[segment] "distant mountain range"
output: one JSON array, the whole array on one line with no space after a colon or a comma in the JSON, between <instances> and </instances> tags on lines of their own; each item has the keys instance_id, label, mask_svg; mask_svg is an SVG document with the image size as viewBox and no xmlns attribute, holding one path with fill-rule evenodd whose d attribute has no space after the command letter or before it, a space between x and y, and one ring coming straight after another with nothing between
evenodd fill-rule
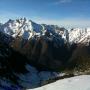
<instances>
[{"instance_id":1,"label":"distant mountain range","mask_svg":"<svg viewBox=\"0 0 90 90\"><path fill-rule=\"evenodd\" d=\"M50 33L49 34L54 36L61 35L62 38L67 41L71 43L80 43L89 42L90 30L90 28L80 29L82 28L74 28L70 30L66 30L65 28L60 27L56 25L39 24L36 23L31 20L27 20L26 18L20 18L22 19L11 20L11 19L4 24L0 24L0 31L11 36L15 38L18 37L22 37L23 39L30 40L28 39L32 38L36 36L39 37L45 35L46 32Z\"/></svg>"}]
</instances>

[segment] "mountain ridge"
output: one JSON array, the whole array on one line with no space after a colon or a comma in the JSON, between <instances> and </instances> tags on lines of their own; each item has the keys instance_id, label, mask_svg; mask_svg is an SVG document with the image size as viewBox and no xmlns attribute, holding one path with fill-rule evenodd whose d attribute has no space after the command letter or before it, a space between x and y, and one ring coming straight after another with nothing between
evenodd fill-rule
<instances>
[{"instance_id":1,"label":"mountain ridge","mask_svg":"<svg viewBox=\"0 0 90 90\"><path fill-rule=\"evenodd\" d=\"M30 40L28 39L35 37L33 36L39 37L45 35L46 31L47 32L51 35L57 36L55 35L61 35L62 38L66 41L70 43L87 43L87 40L89 41L87 38L88 38L89 35L90 37L89 31L90 33L90 28L84 28L86 29L78 28L74 28L70 30L70 31L64 28L65 27L60 27L56 25L39 24L36 23L31 20L29 20L25 18L20 18L22 19L11 20L11 19L4 24L0 24L0 31L9 35L10 35L15 38L17 37L21 37L26 40ZM85 38L87 39L86 41L84 38ZM83 38L84 40L83 42Z\"/></svg>"}]
</instances>

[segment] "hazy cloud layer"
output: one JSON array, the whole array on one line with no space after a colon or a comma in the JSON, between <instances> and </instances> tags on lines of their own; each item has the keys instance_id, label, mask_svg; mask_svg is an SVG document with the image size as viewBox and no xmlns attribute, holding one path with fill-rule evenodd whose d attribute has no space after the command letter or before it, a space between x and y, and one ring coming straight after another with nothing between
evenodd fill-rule
<instances>
[{"instance_id":1,"label":"hazy cloud layer","mask_svg":"<svg viewBox=\"0 0 90 90\"><path fill-rule=\"evenodd\" d=\"M64 26L68 28L71 27L69 28L76 27L80 27L85 28L86 27L90 27L90 19L82 18L70 18L66 19L68 18L60 20L57 20L53 19L55 20L47 19L41 19L39 18L34 20L38 23L54 24L55 25Z\"/></svg>"},{"instance_id":2,"label":"hazy cloud layer","mask_svg":"<svg viewBox=\"0 0 90 90\"><path fill-rule=\"evenodd\" d=\"M67 28L70 27L90 27L90 18L85 18L75 17L60 19L53 19L38 17L33 17L29 16L31 17L27 17L25 18L30 19L36 22L37 23L51 24L62 26L67 27ZM0 13L0 22L6 23L5 22L9 19L14 19L24 17L20 15L18 15L14 13L7 12L7 16L4 12L2 13Z\"/></svg>"},{"instance_id":3,"label":"hazy cloud layer","mask_svg":"<svg viewBox=\"0 0 90 90\"><path fill-rule=\"evenodd\" d=\"M52 5L57 5L61 4L70 3L73 1L71 0L59 0L57 1L52 3Z\"/></svg>"}]
</instances>

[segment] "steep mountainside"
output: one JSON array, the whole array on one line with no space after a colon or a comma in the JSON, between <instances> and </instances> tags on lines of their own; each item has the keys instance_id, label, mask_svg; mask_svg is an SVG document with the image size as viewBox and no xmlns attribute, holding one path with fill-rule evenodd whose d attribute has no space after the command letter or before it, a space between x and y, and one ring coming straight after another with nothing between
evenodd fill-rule
<instances>
[{"instance_id":1,"label":"steep mountainside","mask_svg":"<svg viewBox=\"0 0 90 90\"><path fill-rule=\"evenodd\" d=\"M65 68L67 63L69 59L72 61L74 61L70 59L75 49L77 49L76 50L84 44L84 46L89 46L90 29L89 28L85 29L78 29L80 28L73 29L69 31L64 28L61 28L56 25L50 25L42 24L38 24L30 20L28 20L25 18L20 18L22 19L10 20L4 24L1 25L0 30L0 37L1 41L2 41L7 44L15 50L26 56L29 60L30 63L40 69L49 70L47 69L58 71L59 69L59 71ZM81 45L81 46L79 45L80 43Z\"/></svg>"},{"instance_id":2,"label":"steep mountainside","mask_svg":"<svg viewBox=\"0 0 90 90\"><path fill-rule=\"evenodd\" d=\"M40 71L36 68L30 65L30 64L27 58L25 58L27 57L23 55L18 52L14 51L14 50L4 43L4 44L0 42L0 90L24 90L28 88L33 88L41 86L48 83L48 80L51 79L55 78L59 76L59 73L54 72L50 71Z\"/></svg>"},{"instance_id":3,"label":"steep mountainside","mask_svg":"<svg viewBox=\"0 0 90 90\"><path fill-rule=\"evenodd\" d=\"M16 88L18 88L18 90L20 90L23 88L34 88L48 83L62 78L69 77L76 75L85 74L90 74L90 28L82 29L76 28L69 31L62 27L58 27L57 25L50 25L42 24L38 24L30 20L28 20L25 18L20 18L22 19L10 20L4 24L0 24L0 81L3 82L0 86L0 90L2 88L7 89L5 88L9 88L8 90L17 90ZM62 77L58 77L62 71L63 75L65 75Z\"/></svg>"}]
</instances>

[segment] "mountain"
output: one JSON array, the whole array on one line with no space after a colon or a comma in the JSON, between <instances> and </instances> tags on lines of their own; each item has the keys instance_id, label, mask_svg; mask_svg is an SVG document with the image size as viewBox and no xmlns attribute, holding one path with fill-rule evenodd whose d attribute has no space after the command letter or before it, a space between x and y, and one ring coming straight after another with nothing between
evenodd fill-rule
<instances>
[{"instance_id":1,"label":"mountain","mask_svg":"<svg viewBox=\"0 0 90 90\"><path fill-rule=\"evenodd\" d=\"M38 24L34 22L31 20L29 20L25 18L19 18L21 19L11 20L11 19L4 24L0 24L0 31L11 36L15 38L20 37L22 37L22 39L29 40L31 38L35 37L39 37L45 35L46 32L50 33L51 36L52 34L55 38L58 34L59 35L67 42L72 43L83 43L88 41L90 39L88 39L90 35L90 28L83 29L81 28L74 28L70 30L66 30L65 28L60 27L56 25L50 25L42 24Z\"/></svg>"},{"instance_id":2,"label":"mountain","mask_svg":"<svg viewBox=\"0 0 90 90\"><path fill-rule=\"evenodd\" d=\"M88 28L84 29L76 28L72 29L69 31L64 28L65 27L60 27L56 25L54 25L38 24L30 20L25 19L27 18L20 18L22 19L11 20L11 19L7 22L6 23L1 25L0 30L1 31L0 34L1 34L0 37L1 41L5 42L6 43L15 50L26 56L29 60L30 63L36 67L41 70L52 70L59 71L65 68L68 61L71 60L70 63L71 63L76 59L70 59L74 54L75 50L78 51L78 47L79 49L84 43L84 46L88 45L89 48L89 43L90 29ZM81 46L80 45L81 43Z\"/></svg>"},{"instance_id":3,"label":"mountain","mask_svg":"<svg viewBox=\"0 0 90 90\"><path fill-rule=\"evenodd\" d=\"M15 50L21 53L22 54L24 54L29 59L30 63L35 65L36 67L40 69L40 67L44 68L45 69L54 69L53 66L53 65L58 66L55 68L59 68L59 66L61 62L59 59L61 57L67 54L68 51L66 47L65 46L66 42L67 43L65 38L67 37L65 36L67 31L65 28L61 28L56 25L50 25L42 24L38 24L30 20L28 20L25 18L20 18L22 19L10 20L9 21L2 25L1 25L0 29L2 37L0 35L0 39L4 41L2 42L6 43ZM62 62L61 67L64 63L65 59L69 57L69 55L68 55L64 58L62 58ZM64 51L60 51L60 49L65 49ZM57 54L59 53L63 53L61 55ZM6 40L3 40L4 38ZM53 61L52 63L50 62ZM48 63L48 68L47 66ZM53 54L53 58L52 56ZM56 62L55 60L56 58ZM8 38L9 37L11 38Z\"/></svg>"},{"instance_id":4,"label":"mountain","mask_svg":"<svg viewBox=\"0 0 90 90\"><path fill-rule=\"evenodd\" d=\"M13 20L10 19L9 21L2 25L1 30L3 32L7 34L12 36L13 37L22 36L22 38L27 39L31 38L34 34L35 33L40 33L40 31L42 28L42 26L33 22L30 20L26 20L26 18L23 19L23 18L19 19Z\"/></svg>"},{"instance_id":5,"label":"mountain","mask_svg":"<svg viewBox=\"0 0 90 90\"><path fill-rule=\"evenodd\" d=\"M28 20L25 18L20 18L22 19L11 20L11 19L4 24L0 24L0 81L2 82L0 85L0 89L2 89L2 88L6 90L8 87L8 90L17 90L17 88L20 90L28 88L33 88L37 87L50 83L59 79L61 79L74 76L77 75L86 74L90 74L90 28L83 29L81 28L75 28L70 30L70 31L64 28L65 27L60 27L56 25L38 24L32 21L33 20Z\"/></svg>"},{"instance_id":6,"label":"mountain","mask_svg":"<svg viewBox=\"0 0 90 90\"><path fill-rule=\"evenodd\" d=\"M60 30L61 28L56 25L50 25L42 24L38 24L30 20L28 20L25 18L20 18L22 19L11 20L11 19L7 22L5 24L1 25L1 29L0 30L5 33L12 36L13 37L22 36L23 39L30 39L30 38L35 36L36 35L37 36L44 35L46 31L47 31L52 34L53 34L57 31L54 30Z\"/></svg>"},{"instance_id":7,"label":"mountain","mask_svg":"<svg viewBox=\"0 0 90 90\"><path fill-rule=\"evenodd\" d=\"M89 43L90 32L90 28L82 29L78 28L74 28L76 29L71 29L73 30L69 31L69 42L74 43L83 43L81 44L85 43Z\"/></svg>"}]
</instances>

